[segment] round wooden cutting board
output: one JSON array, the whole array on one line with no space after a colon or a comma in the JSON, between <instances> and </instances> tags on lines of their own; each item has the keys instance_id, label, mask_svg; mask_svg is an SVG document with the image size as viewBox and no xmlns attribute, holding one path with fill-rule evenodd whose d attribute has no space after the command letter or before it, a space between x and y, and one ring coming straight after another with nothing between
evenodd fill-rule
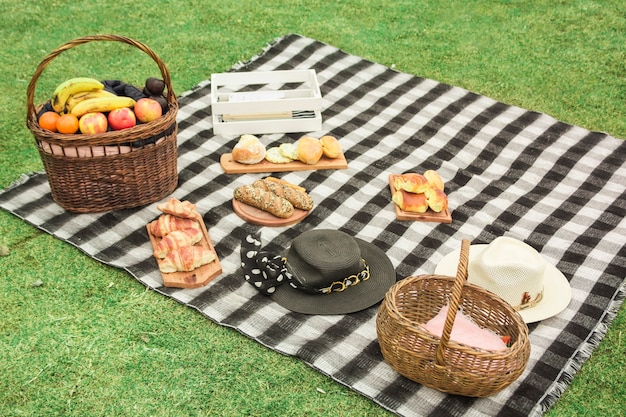
<instances>
[{"instance_id":1,"label":"round wooden cutting board","mask_svg":"<svg viewBox=\"0 0 626 417\"><path fill-rule=\"evenodd\" d=\"M252 224L271 227L280 227L293 225L303 220L309 214L309 210L294 209L294 213L289 218L280 218L264 211L240 202L234 199L232 201L233 209L238 216L247 222Z\"/></svg>"}]
</instances>

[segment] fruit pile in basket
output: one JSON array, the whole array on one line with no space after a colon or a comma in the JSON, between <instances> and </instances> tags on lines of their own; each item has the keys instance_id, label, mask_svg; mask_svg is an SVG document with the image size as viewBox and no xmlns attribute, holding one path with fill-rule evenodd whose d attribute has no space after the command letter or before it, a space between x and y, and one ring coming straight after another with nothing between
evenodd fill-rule
<instances>
[{"instance_id":1,"label":"fruit pile in basket","mask_svg":"<svg viewBox=\"0 0 626 417\"><path fill-rule=\"evenodd\" d=\"M76 77L65 81L57 86L49 103L44 105L38 117L40 127L49 131L64 134L97 134L112 130L121 130L131 128L140 123L147 123L157 119L168 111L168 103L164 96L165 84L163 80L151 77L147 79L143 89L117 81L107 81L101 82L95 79L86 77Z\"/></svg>"}]
</instances>

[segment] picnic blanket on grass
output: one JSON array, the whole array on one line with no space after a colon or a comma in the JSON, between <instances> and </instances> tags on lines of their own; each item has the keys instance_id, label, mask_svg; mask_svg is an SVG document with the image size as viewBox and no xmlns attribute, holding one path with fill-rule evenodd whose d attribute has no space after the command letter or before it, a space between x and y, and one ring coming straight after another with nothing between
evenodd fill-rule
<instances>
[{"instance_id":1,"label":"picnic blanket on grass","mask_svg":"<svg viewBox=\"0 0 626 417\"><path fill-rule=\"evenodd\" d=\"M312 39L293 34L275 40L259 55L234 67L233 71L316 69L323 96L323 130L314 135L331 134L340 139L349 169L292 172L275 175L306 187L317 205L304 221L289 227L268 228L247 224L232 211L232 189L260 178L262 174L225 175L219 163L220 155L230 152L239 138L215 136L212 130L209 80L180 96L179 127L179 186L172 196L198 204L222 264L223 274L206 287L186 290L163 287L144 225L159 215L155 203L142 208L95 214L71 214L52 201L46 176L42 173L28 175L0 194L1 207L41 229L73 245L99 261L124 269L143 284L196 310L217 323L232 328L278 352L299 357L310 366L395 413L407 416L517 416L540 415L555 402L605 333L623 299L626 270L626 141L557 121L550 116L505 104L457 87L403 73ZM530 325L531 357L526 371L515 383L490 398L475 399L443 394L401 377L383 361L376 337L375 320L377 307L346 316L313 316L291 313L259 293L242 278L239 257L241 238L259 229L266 249L276 252L286 251L294 237L313 228L339 229L377 245L389 254L398 278L433 273L439 260L467 238L474 243L488 243L502 234L528 242L568 277L574 293L568 308L555 317ZM445 181L453 220L451 224L396 220L388 184L388 174L436 169ZM298 134L261 136L267 147L300 138Z\"/></svg>"}]
</instances>

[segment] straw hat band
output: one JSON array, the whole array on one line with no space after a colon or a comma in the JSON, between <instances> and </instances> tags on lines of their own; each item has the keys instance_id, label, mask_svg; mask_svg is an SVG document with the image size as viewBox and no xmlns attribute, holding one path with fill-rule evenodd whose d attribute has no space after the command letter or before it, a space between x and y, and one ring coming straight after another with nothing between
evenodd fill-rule
<instances>
[{"instance_id":1,"label":"straw hat band","mask_svg":"<svg viewBox=\"0 0 626 417\"><path fill-rule=\"evenodd\" d=\"M543 295L544 291L542 288L541 292L539 292L535 298L527 302L515 306L511 306L517 311L520 311L527 308L531 308L536 306L543 298ZM524 299L530 298L530 294L526 293L524 293Z\"/></svg>"}]
</instances>

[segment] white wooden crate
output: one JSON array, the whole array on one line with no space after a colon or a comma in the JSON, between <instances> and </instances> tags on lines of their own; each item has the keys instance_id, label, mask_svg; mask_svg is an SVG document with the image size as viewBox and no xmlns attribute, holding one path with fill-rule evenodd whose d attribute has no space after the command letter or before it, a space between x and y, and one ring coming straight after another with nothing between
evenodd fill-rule
<instances>
[{"instance_id":1,"label":"white wooden crate","mask_svg":"<svg viewBox=\"0 0 626 417\"><path fill-rule=\"evenodd\" d=\"M315 70L280 70L278 71L260 71L212 74L211 79L211 103L214 133L224 135L301 132L321 131L322 124L321 111L322 98Z\"/></svg>"}]
</instances>

